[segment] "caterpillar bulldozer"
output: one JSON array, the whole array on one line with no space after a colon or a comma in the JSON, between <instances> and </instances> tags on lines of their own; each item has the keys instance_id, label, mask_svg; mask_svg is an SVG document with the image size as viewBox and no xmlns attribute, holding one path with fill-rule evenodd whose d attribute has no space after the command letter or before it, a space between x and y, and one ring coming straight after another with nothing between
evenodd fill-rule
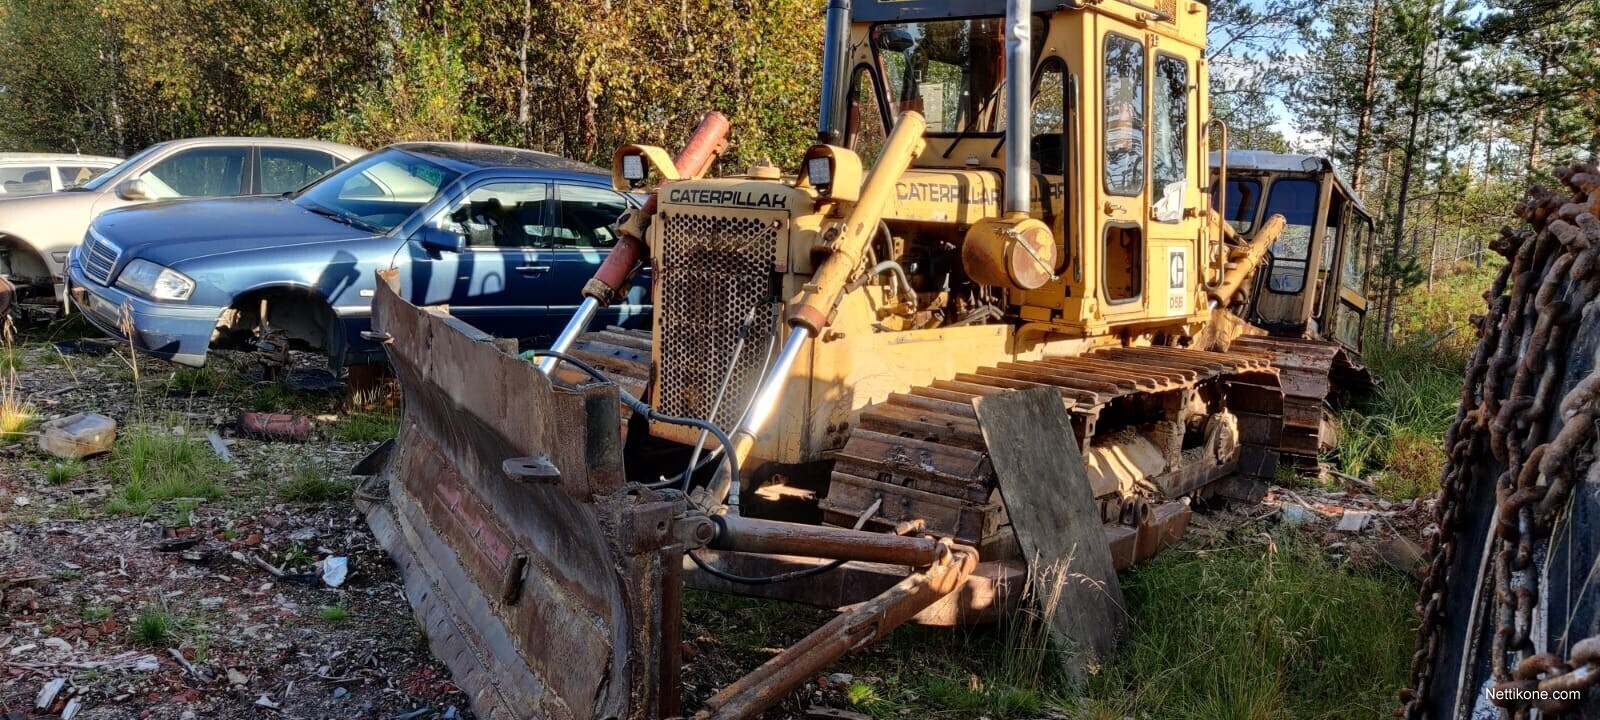
<instances>
[{"instance_id":1,"label":"caterpillar bulldozer","mask_svg":"<svg viewBox=\"0 0 1600 720\"><path fill-rule=\"evenodd\" d=\"M1018 528L1040 508L1006 504L1001 467L1071 449L1034 492L1082 498L1080 517L1056 525L1086 537L1111 572L1148 557L1184 534L1195 497L1257 498L1289 435L1283 355L1267 331L1240 314L1287 222L1270 206L1244 234L1211 209L1245 207L1229 197L1225 128L1209 117L1204 50L1207 4L1188 0L1032 4L1027 0L829 0L817 140L790 175L763 164L739 174L707 178L730 132L727 118L709 113L676 157L660 147L625 145L612 160L615 187L650 194L642 207L625 214L570 323L551 348L518 355L516 341L485 336L439 309L404 303L386 275L374 301L374 338L384 342L405 398L401 433L357 496L375 533L395 558L430 642L483 717L740 718L758 715L839 657L908 622L944 625L993 621L1016 611L1034 563ZM678 682L683 588L745 593L840 609L835 619L688 710ZM998 435L980 408L1022 394L1047 399L1059 432L1036 442ZM642 266L650 267L654 314L649 332L587 326ZM1300 333L1281 338L1325 385L1340 344ZM1312 254L1348 241L1319 216ZM1205 152L1213 134L1223 137L1216 182Z\"/></svg>"}]
</instances>

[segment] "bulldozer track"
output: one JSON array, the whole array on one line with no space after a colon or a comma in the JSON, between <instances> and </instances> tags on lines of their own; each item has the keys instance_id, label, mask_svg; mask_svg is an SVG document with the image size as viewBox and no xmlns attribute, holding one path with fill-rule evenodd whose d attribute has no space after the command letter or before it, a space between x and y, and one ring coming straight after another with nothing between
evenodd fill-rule
<instances>
[{"instance_id":1,"label":"bulldozer track","mask_svg":"<svg viewBox=\"0 0 1600 720\"><path fill-rule=\"evenodd\" d=\"M1087 456L1095 444L1098 422L1117 403L1154 401L1171 411L1145 427L1183 422L1182 411L1191 393L1206 385L1222 386L1237 380L1252 389L1275 373L1268 355L1247 351L1215 352L1163 347L1102 348L1080 356L1000 363L898 393L865 408L843 447L835 452L829 492L820 502L825 523L848 526L876 503L878 508L867 527L888 531L904 521L923 520L928 531L980 547L987 559L1001 559L1015 552L1005 528L1008 522L972 402L981 397L1040 387L1056 389L1072 415L1076 441ZM1138 542L1138 525L1171 522L1180 512L1187 519L1187 508L1175 503L1139 517L1122 517L1118 497L1110 497L1102 506L1102 519L1113 526L1126 519L1125 528L1107 527L1115 562L1120 568L1154 552L1163 542ZM1156 501L1172 500L1237 469L1237 459L1213 458L1197 467L1191 451L1158 477L1144 479ZM1117 490L1115 485L1094 487L1098 497ZM1128 547L1121 553L1116 546L1123 537Z\"/></svg>"}]
</instances>

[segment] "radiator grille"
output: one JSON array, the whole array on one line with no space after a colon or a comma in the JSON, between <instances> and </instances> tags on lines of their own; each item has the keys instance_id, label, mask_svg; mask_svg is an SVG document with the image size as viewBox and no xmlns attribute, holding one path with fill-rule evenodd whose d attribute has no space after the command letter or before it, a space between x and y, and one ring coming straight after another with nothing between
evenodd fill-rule
<instances>
[{"instance_id":1,"label":"radiator grille","mask_svg":"<svg viewBox=\"0 0 1600 720\"><path fill-rule=\"evenodd\" d=\"M1178 6L1177 0L1158 0L1158 7L1161 12L1164 13L1169 22L1175 22L1177 16Z\"/></svg>"},{"instance_id":2,"label":"radiator grille","mask_svg":"<svg viewBox=\"0 0 1600 720\"><path fill-rule=\"evenodd\" d=\"M86 274L89 278L103 285L109 285L110 278L120 254L120 250L106 241L95 232L89 232L81 248L83 266Z\"/></svg>"},{"instance_id":3,"label":"radiator grille","mask_svg":"<svg viewBox=\"0 0 1600 720\"><path fill-rule=\"evenodd\" d=\"M775 299L773 270L779 232L772 221L749 217L724 217L672 212L659 220L664 222L656 313L659 349L657 409L665 414L708 419L731 432L760 379L769 338L775 329L770 305ZM717 392L729 368L742 326L755 309L750 333L730 378L727 391L715 417L710 416Z\"/></svg>"}]
</instances>

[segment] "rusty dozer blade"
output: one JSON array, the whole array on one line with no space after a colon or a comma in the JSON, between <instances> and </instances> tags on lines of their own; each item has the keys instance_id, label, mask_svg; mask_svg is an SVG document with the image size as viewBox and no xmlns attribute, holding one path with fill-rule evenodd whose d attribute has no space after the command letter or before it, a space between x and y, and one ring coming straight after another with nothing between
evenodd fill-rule
<instances>
[{"instance_id":1,"label":"rusty dozer blade","mask_svg":"<svg viewBox=\"0 0 1600 720\"><path fill-rule=\"evenodd\" d=\"M380 272L373 310L374 335L384 342L404 395L400 434L377 476L364 485L357 500L376 536L394 558L432 650L443 660L481 718L597 718L651 720L679 715L679 601L686 553L707 546L737 552L784 554L891 563L918 569L877 597L842 613L803 640L709 699L697 718L748 718L781 699L834 659L879 638L966 582L977 562L976 550L947 541L702 514L677 493L625 483L618 421L619 389L611 383L558 386L510 348L439 310L419 308L398 297L394 271Z\"/></svg>"}]
</instances>

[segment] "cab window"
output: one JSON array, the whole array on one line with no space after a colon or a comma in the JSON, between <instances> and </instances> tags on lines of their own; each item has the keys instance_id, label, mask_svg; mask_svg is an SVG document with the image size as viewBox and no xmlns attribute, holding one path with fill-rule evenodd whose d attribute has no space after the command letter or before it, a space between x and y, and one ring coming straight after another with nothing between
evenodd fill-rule
<instances>
[{"instance_id":1,"label":"cab window","mask_svg":"<svg viewBox=\"0 0 1600 720\"><path fill-rule=\"evenodd\" d=\"M1291 294L1298 293L1304 289L1310 241L1317 213L1318 183L1312 180L1285 179L1275 181L1271 186L1264 217L1280 214L1287 220L1284 229L1272 246L1273 270L1269 279L1269 289L1275 292Z\"/></svg>"},{"instance_id":2,"label":"cab window","mask_svg":"<svg viewBox=\"0 0 1600 720\"><path fill-rule=\"evenodd\" d=\"M1153 200L1156 220L1163 222L1178 222L1182 219L1188 148L1188 91L1187 66L1183 59L1163 54L1157 56L1155 67L1156 72L1153 90L1152 137L1152 171L1156 196Z\"/></svg>"},{"instance_id":3,"label":"cab window","mask_svg":"<svg viewBox=\"0 0 1600 720\"><path fill-rule=\"evenodd\" d=\"M1105 39L1104 122L1105 181L1106 189L1111 195L1134 196L1143 192L1145 181L1145 58L1143 44L1138 40L1109 33Z\"/></svg>"},{"instance_id":4,"label":"cab window","mask_svg":"<svg viewBox=\"0 0 1600 720\"><path fill-rule=\"evenodd\" d=\"M622 195L608 189L577 185L562 184L558 186L560 219L553 242L556 247L575 248L612 248L618 240L614 225L617 219L629 206Z\"/></svg>"},{"instance_id":5,"label":"cab window","mask_svg":"<svg viewBox=\"0 0 1600 720\"><path fill-rule=\"evenodd\" d=\"M859 155L864 166L871 167L881 153L886 137L883 114L876 92L873 72L866 66L859 66L853 74L849 92L846 139L846 145Z\"/></svg>"},{"instance_id":6,"label":"cab window","mask_svg":"<svg viewBox=\"0 0 1600 720\"><path fill-rule=\"evenodd\" d=\"M153 199L188 197L206 197L240 195L244 192L244 168L248 147L208 147L184 151L158 162L141 176L146 186L146 193Z\"/></svg>"},{"instance_id":7,"label":"cab window","mask_svg":"<svg viewBox=\"0 0 1600 720\"><path fill-rule=\"evenodd\" d=\"M448 212L441 223L441 228L464 236L470 249L503 249L532 247L539 243L546 229L548 189L544 183L498 182L474 188Z\"/></svg>"},{"instance_id":8,"label":"cab window","mask_svg":"<svg viewBox=\"0 0 1600 720\"><path fill-rule=\"evenodd\" d=\"M893 114L913 109L925 115L928 134L993 133L1003 130L1005 98L1004 18L986 18L879 24L872 31L873 47L882 68ZM1045 41L1045 21L1034 15L1030 29L1034 57L1038 57Z\"/></svg>"},{"instance_id":9,"label":"cab window","mask_svg":"<svg viewBox=\"0 0 1600 720\"><path fill-rule=\"evenodd\" d=\"M1049 57L1042 62L1035 76L1032 110L1030 155L1037 164L1041 173L1048 175L1064 175L1067 103L1065 64L1059 57Z\"/></svg>"},{"instance_id":10,"label":"cab window","mask_svg":"<svg viewBox=\"0 0 1600 720\"><path fill-rule=\"evenodd\" d=\"M1370 241L1371 227L1370 220L1364 217L1355 217L1352 223L1354 230L1352 238L1348 245L1344 259L1341 283L1344 287L1358 293L1364 293L1366 289L1366 247Z\"/></svg>"},{"instance_id":11,"label":"cab window","mask_svg":"<svg viewBox=\"0 0 1600 720\"><path fill-rule=\"evenodd\" d=\"M1225 185L1225 196L1226 210L1222 214L1227 223L1239 234L1249 234L1254 228L1256 211L1261 199L1261 183L1254 179L1230 179ZM1216 198L1213 193L1212 202L1214 211Z\"/></svg>"}]
</instances>

